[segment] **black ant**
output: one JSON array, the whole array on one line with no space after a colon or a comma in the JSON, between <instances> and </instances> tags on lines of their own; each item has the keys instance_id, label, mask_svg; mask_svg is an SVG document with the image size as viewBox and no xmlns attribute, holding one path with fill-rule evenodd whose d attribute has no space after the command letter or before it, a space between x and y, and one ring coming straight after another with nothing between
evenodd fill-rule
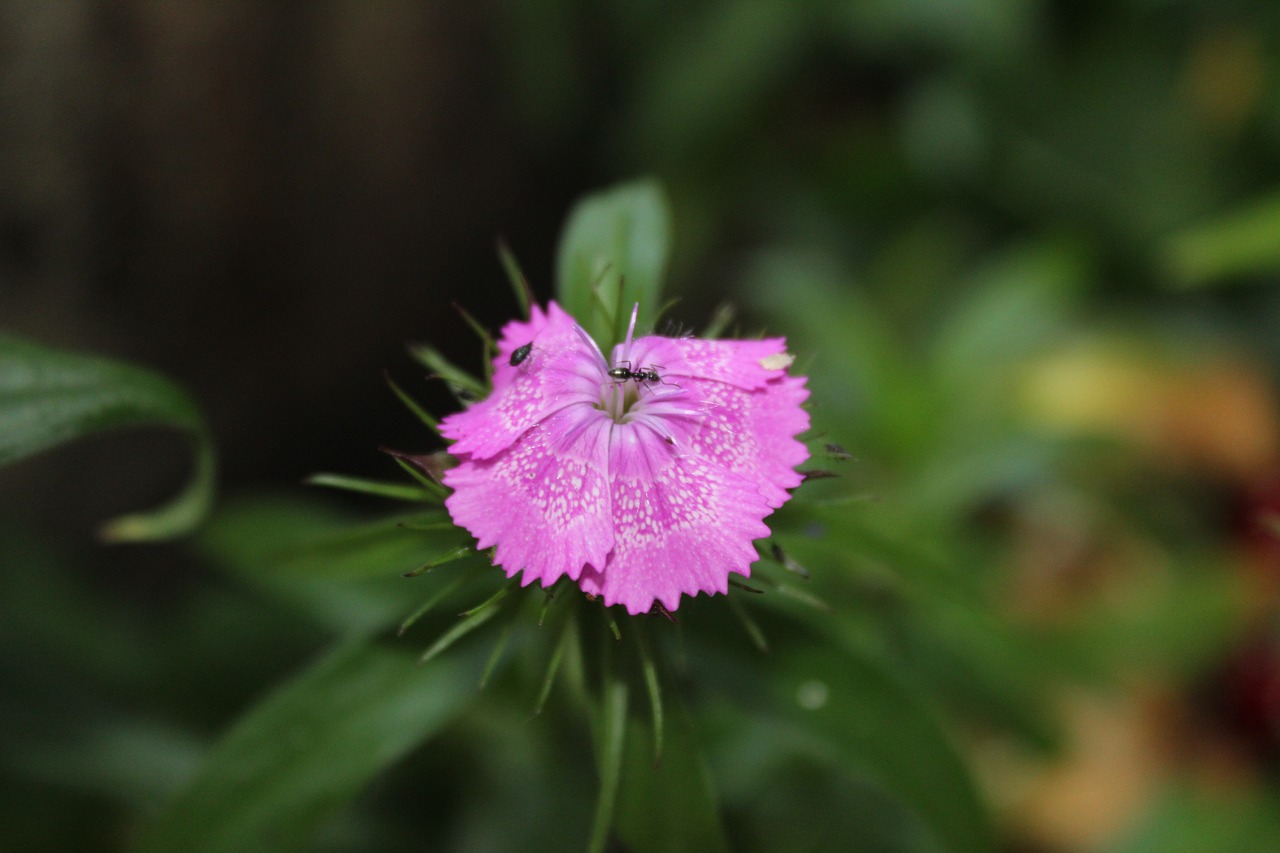
<instances>
[{"instance_id":1,"label":"black ant","mask_svg":"<svg viewBox=\"0 0 1280 853\"><path fill-rule=\"evenodd\" d=\"M652 365L633 370L629 361L624 361L618 366L610 368L606 373L610 378L624 383L630 379L639 382L669 384L664 381L656 368L661 365Z\"/></svg>"}]
</instances>

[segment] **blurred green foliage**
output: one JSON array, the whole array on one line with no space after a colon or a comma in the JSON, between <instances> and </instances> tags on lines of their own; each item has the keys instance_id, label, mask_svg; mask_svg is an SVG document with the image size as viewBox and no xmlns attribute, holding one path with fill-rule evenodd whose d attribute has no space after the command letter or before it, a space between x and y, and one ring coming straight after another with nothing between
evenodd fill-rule
<instances>
[{"instance_id":1,"label":"blurred green foliage","mask_svg":"<svg viewBox=\"0 0 1280 853\"><path fill-rule=\"evenodd\" d=\"M1257 851L1277 845L1275 755L1232 728L1222 671L1245 634L1275 638L1274 562L1252 565L1239 512L1275 474L1280 151L1280 8L1267 3L1156 2L729 0L699 4L513 0L492 6L493 65L525 146L554 155L568 139L587 140L583 170L607 183L637 174L657 176L591 196L566 222L556 293L605 331L638 293L650 312L665 275L676 319L699 328L722 301L740 309L731 332L785 334L812 391L811 468L840 475L810 480L770 522L774 533L747 589L681 606L679 624L623 625L619 661L646 637L661 667L664 757L654 762L652 702L639 678L588 685L607 666L579 655L569 627L526 597L419 669L411 661L504 583L431 508L394 515L294 492L228 498L177 559L197 578L163 617L102 594L58 553L57 531L0 530L0 846L15 849L581 850L611 812L610 850L857 849L878 851L1101 850ZM1074 835L1017 808L1027 775L1071 762L1088 738L1062 698L1083 692L1122 700L1157 684L1171 747L1133 771L1143 780L1129 802L1108 771L1088 783L1131 810L1115 818L1073 811ZM145 414L196 430L180 392L150 377L125 385L157 392ZM1224 783L1195 754L1223 744L1236 772ZM0 354L0 384L29 353L9 343ZM399 575L453 554L461 556L416 579ZM615 781L619 799L596 802L600 778ZM433 604L402 636L394 629L425 602ZM1267 708L1273 750L1280 707ZM609 638L603 619L583 647Z\"/></svg>"}]
</instances>

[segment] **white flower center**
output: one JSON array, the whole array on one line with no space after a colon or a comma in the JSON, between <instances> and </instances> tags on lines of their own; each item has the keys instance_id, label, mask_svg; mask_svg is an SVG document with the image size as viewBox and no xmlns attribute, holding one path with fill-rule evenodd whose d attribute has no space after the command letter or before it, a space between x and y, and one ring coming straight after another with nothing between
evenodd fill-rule
<instances>
[{"instance_id":1,"label":"white flower center","mask_svg":"<svg viewBox=\"0 0 1280 853\"><path fill-rule=\"evenodd\" d=\"M600 399L596 407L609 414L615 423L626 423L647 394L642 392L642 382L634 379L620 380L609 377L605 379L602 385Z\"/></svg>"}]
</instances>

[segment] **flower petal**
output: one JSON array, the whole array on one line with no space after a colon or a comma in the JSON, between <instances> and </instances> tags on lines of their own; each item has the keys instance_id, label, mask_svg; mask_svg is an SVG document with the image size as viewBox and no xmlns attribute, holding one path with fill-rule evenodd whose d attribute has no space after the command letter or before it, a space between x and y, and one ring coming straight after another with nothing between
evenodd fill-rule
<instances>
[{"instance_id":1,"label":"flower petal","mask_svg":"<svg viewBox=\"0 0 1280 853\"><path fill-rule=\"evenodd\" d=\"M511 320L503 327L496 345L497 353L493 360L493 386L495 391L508 385L515 379L528 372L533 363L527 359L519 365L511 366L510 360L515 351L521 347L530 344L551 324L572 326L573 321L556 302L549 302L545 313L541 307L535 304L530 307L529 321Z\"/></svg>"},{"instance_id":2,"label":"flower petal","mask_svg":"<svg viewBox=\"0 0 1280 853\"><path fill-rule=\"evenodd\" d=\"M505 328L499 351L508 353L508 362L499 363L494 375L494 391L484 400L446 418L440 424L441 435L455 441L449 451L457 456L468 455L477 460L489 458L509 447L526 431L566 405L591 399L597 394L595 380L601 369L596 355L582 340L571 317L551 303L542 326L531 339L510 347L511 342L522 340L517 336L538 326L535 321ZM527 359L515 368L509 364L510 352L525 343L532 343L533 347Z\"/></svg>"},{"instance_id":3,"label":"flower petal","mask_svg":"<svg viewBox=\"0 0 1280 853\"><path fill-rule=\"evenodd\" d=\"M612 510L615 539L613 551L602 570L595 564L583 571L579 584L586 593L603 596L605 606L622 603L631 614L646 613L657 599L669 610L677 609L681 594L726 593L730 573L749 575L749 565L759 557L750 542L769 533L761 520L772 511L753 483L699 456L680 452L642 424L625 424L614 427L610 458Z\"/></svg>"},{"instance_id":4,"label":"flower petal","mask_svg":"<svg viewBox=\"0 0 1280 853\"><path fill-rule=\"evenodd\" d=\"M460 465L444 474L444 483L456 491L444 502L455 522L476 536L480 550L497 545L494 562L504 567L509 578L522 569L524 586L536 579L547 587L565 573L576 580L585 564L604 565L613 542L610 489L606 478L611 420L588 404L566 407L522 435L508 450L489 460L464 459Z\"/></svg>"},{"instance_id":5,"label":"flower petal","mask_svg":"<svg viewBox=\"0 0 1280 853\"><path fill-rule=\"evenodd\" d=\"M692 452L756 484L770 507L778 508L791 497L786 490L798 486L804 477L793 469L809 457L808 448L794 437L809 428L809 415L800 405L808 396L804 377L783 376L754 391L721 382L685 377L679 379L685 394L672 396L670 404L657 394L646 399L645 415L663 419L663 425L675 439L679 448ZM694 406L698 409L694 415L680 414Z\"/></svg>"},{"instance_id":6,"label":"flower petal","mask_svg":"<svg viewBox=\"0 0 1280 853\"><path fill-rule=\"evenodd\" d=\"M614 357L630 360L634 369L654 365L666 381L679 384L678 376L713 380L748 389L761 388L768 382L784 375L784 368L767 368L761 363L764 359L784 353L786 348L785 338L754 340L710 340L695 338L672 338L649 336L634 340L628 355L623 355L621 346L615 348Z\"/></svg>"}]
</instances>

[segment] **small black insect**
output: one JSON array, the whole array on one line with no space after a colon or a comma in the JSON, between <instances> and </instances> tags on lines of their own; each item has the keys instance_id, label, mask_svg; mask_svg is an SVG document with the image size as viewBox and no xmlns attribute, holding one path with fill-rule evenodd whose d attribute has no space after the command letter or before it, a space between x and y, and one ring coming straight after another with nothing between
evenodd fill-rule
<instances>
[{"instance_id":1,"label":"small black insect","mask_svg":"<svg viewBox=\"0 0 1280 853\"><path fill-rule=\"evenodd\" d=\"M635 370L631 369L630 362L624 361L621 365L610 368L606 373L610 378L623 382L634 380L638 382L659 383L666 384L653 365Z\"/></svg>"},{"instance_id":2,"label":"small black insect","mask_svg":"<svg viewBox=\"0 0 1280 853\"><path fill-rule=\"evenodd\" d=\"M531 352L532 348L532 341L517 348L512 354L509 361L510 365L514 367L517 366L527 359Z\"/></svg>"}]
</instances>

